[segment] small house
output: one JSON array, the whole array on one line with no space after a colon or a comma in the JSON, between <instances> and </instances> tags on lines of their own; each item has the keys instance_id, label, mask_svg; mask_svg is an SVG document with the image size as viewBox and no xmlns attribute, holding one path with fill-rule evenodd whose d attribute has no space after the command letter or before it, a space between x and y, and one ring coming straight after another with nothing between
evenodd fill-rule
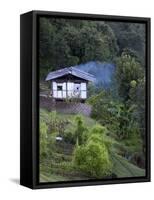
<instances>
[{"instance_id":1,"label":"small house","mask_svg":"<svg viewBox=\"0 0 154 200\"><path fill-rule=\"evenodd\" d=\"M46 80L46 81L50 81L51 85L51 93L50 95L55 99L63 100L69 98L78 98L82 100L85 100L87 97L87 86L88 82L92 82L95 80L93 75L78 69L74 67L68 67L70 68L65 68L51 72L47 75Z\"/></svg>"}]
</instances>

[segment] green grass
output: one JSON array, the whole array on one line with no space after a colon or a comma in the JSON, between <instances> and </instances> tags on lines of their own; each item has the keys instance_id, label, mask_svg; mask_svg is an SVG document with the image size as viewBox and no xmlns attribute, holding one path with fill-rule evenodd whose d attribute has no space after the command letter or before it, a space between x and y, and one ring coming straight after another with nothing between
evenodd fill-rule
<instances>
[{"instance_id":1,"label":"green grass","mask_svg":"<svg viewBox=\"0 0 154 200\"><path fill-rule=\"evenodd\" d=\"M134 165L122 157L116 154L114 154L112 155L113 167L113 172L118 178L127 177L136 177L145 176L145 170L138 167Z\"/></svg>"},{"instance_id":2,"label":"green grass","mask_svg":"<svg viewBox=\"0 0 154 200\"><path fill-rule=\"evenodd\" d=\"M57 117L59 117L61 119L66 119L72 121L74 121L77 115L78 114L71 114L57 113L59 112L56 113ZM82 118L85 123L85 125L90 126L90 127L96 124L97 122L93 119L89 117L82 115L81 116ZM46 122L46 120L48 121L49 114L50 112L46 110L41 108L40 111L40 118L44 119Z\"/></svg>"},{"instance_id":3,"label":"green grass","mask_svg":"<svg viewBox=\"0 0 154 200\"><path fill-rule=\"evenodd\" d=\"M64 176L63 176L56 174L52 174L48 175L48 174L41 173L40 176L40 182L51 182L66 181L81 180L86 180L90 179L90 178L78 176L73 176L75 177L72 176L70 177L66 176L68 177Z\"/></svg>"},{"instance_id":4,"label":"green grass","mask_svg":"<svg viewBox=\"0 0 154 200\"><path fill-rule=\"evenodd\" d=\"M70 162L67 162L52 163L52 161L49 161L49 163L44 162L44 163L40 165L40 182L52 182L63 181L80 180L85 180L90 178L81 173L77 171L74 171L70 166L68 169L67 163L70 165Z\"/></svg>"},{"instance_id":5,"label":"green grass","mask_svg":"<svg viewBox=\"0 0 154 200\"><path fill-rule=\"evenodd\" d=\"M62 176L55 174L51 174L53 175L49 174L51 175L41 173L40 176L40 182L53 182L64 181L68 181L68 178L66 178L63 176Z\"/></svg>"}]
</instances>

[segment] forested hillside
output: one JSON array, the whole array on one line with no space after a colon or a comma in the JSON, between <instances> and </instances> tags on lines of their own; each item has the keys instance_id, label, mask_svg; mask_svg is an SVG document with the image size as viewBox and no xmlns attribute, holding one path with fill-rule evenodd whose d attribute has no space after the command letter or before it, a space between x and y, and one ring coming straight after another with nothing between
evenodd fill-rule
<instances>
[{"instance_id":1,"label":"forested hillside","mask_svg":"<svg viewBox=\"0 0 154 200\"><path fill-rule=\"evenodd\" d=\"M40 18L40 33L39 37L40 41L40 57L39 55L40 63L40 68L41 78L44 78L48 72L63 67L72 66L91 61L109 62L111 63L115 62L115 59L125 50L132 56L136 57L136 59L144 65L145 51L145 27L143 24L112 22L101 22L81 20L60 19Z\"/></svg>"}]
</instances>

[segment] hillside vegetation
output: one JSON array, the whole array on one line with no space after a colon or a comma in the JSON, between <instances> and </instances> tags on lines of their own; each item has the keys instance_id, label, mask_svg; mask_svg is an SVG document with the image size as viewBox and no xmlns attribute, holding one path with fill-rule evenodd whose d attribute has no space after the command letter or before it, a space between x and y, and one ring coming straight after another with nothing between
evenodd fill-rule
<instances>
[{"instance_id":1,"label":"hillside vegetation","mask_svg":"<svg viewBox=\"0 0 154 200\"><path fill-rule=\"evenodd\" d=\"M45 110L41 109L40 118L40 170L41 172L40 177L40 181L44 182L47 181L52 182L56 181L75 180L81 180L99 178L125 177L138 176L144 176L145 171L131 163L125 158L124 158L118 153L123 145L110 137L107 129L91 118L80 115L72 115L62 114L54 112L49 112ZM57 137L61 137L64 139L61 141L55 140Z\"/></svg>"},{"instance_id":2,"label":"hillside vegetation","mask_svg":"<svg viewBox=\"0 0 154 200\"><path fill-rule=\"evenodd\" d=\"M145 60L145 28L144 24L138 23L107 22L72 19L48 18L40 17L39 44L40 89L41 94L47 94L50 90L50 84L44 82L45 78L49 72L66 67L75 66L82 70L94 74L97 82L88 84L88 97L85 103L91 107L91 114L89 118L82 115L64 114L56 112L50 112L40 108L40 181L58 181L88 179L110 179L114 178L145 176L146 137L145 110L146 103L145 98L145 88L146 82L145 73L146 69Z\"/></svg>"}]
</instances>

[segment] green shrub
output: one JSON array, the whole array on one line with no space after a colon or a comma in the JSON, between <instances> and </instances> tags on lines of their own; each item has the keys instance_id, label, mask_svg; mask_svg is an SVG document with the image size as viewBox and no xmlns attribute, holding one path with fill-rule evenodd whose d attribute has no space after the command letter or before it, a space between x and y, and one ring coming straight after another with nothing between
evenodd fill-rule
<instances>
[{"instance_id":1,"label":"green shrub","mask_svg":"<svg viewBox=\"0 0 154 200\"><path fill-rule=\"evenodd\" d=\"M108 150L110 150L113 142L114 142L114 140L107 136L108 131L107 128L98 124L94 125L92 129L91 129L89 134L87 134L88 136L88 141L99 142L101 144L105 144L105 146L106 146Z\"/></svg>"},{"instance_id":2,"label":"green shrub","mask_svg":"<svg viewBox=\"0 0 154 200\"><path fill-rule=\"evenodd\" d=\"M96 126L95 124L91 130L92 135L94 132L94 134L98 134L102 136L106 134L107 132L107 131L106 127L102 126L98 124L96 124Z\"/></svg>"},{"instance_id":3,"label":"green shrub","mask_svg":"<svg viewBox=\"0 0 154 200\"><path fill-rule=\"evenodd\" d=\"M77 169L80 170L86 174L96 178L101 178L103 177L111 174L112 166L112 164L109 158L109 154L105 144L101 144L98 136L95 136L95 141L90 141L84 146L78 146L75 151L74 154L74 164Z\"/></svg>"}]
</instances>

